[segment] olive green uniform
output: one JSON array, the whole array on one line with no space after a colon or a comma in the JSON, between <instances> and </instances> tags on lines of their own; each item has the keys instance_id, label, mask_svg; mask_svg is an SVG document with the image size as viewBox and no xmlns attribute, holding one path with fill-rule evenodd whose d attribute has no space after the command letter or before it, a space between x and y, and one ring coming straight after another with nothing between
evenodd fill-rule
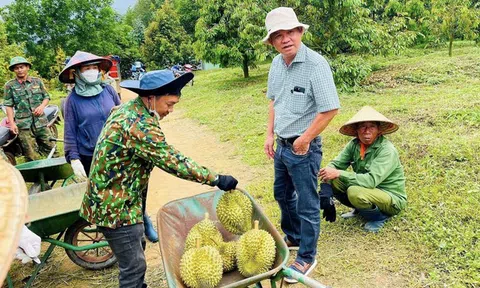
<instances>
[{"instance_id":1,"label":"olive green uniform","mask_svg":"<svg viewBox=\"0 0 480 288\"><path fill-rule=\"evenodd\" d=\"M39 152L45 155L49 153L54 146L53 142L48 139L53 136L47 126L48 122L46 115L34 116L33 111L46 99L50 99L49 95L41 79L28 76L26 80L22 81L15 79L11 80L5 84L4 91L4 105L15 109L15 122L19 130L19 139L23 149L23 152L28 161L37 160L41 158Z\"/></svg>"}]
</instances>

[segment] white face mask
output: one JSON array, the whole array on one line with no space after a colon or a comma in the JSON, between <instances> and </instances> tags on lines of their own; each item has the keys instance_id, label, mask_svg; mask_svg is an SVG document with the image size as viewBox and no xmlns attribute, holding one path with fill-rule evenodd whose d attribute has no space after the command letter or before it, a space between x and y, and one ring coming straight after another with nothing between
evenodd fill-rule
<instances>
[{"instance_id":1,"label":"white face mask","mask_svg":"<svg viewBox=\"0 0 480 288\"><path fill-rule=\"evenodd\" d=\"M83 72L82 73L83 78L87 81L87 82L92 83L97 81L99 75L99 71L95 69L90 69Z\"/></svg>"},{"instance_id":2,"label":"white face mask","mask_svg":"<svg viewBox=\"0 0 480 288\"><path fill-rule=\"evenodd\" d=\"M157 111L156 110L156 100L157 99L153 98L153 108L152 110L152 105L150 105L150 107L149 111L150 115L155 116L158 122L160 122L161 118ZM151 103L150 100L149 98L149 103Z\"/></svg>"}]
</instances>

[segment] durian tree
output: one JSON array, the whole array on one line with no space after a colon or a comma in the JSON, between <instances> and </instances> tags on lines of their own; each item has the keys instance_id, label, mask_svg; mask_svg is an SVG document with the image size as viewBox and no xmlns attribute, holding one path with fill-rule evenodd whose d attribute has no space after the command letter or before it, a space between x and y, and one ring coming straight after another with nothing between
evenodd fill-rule
<instances>
[{"instance_id":1,"label":"durian tree","mask_svg":"<svg viewBox=\"0 0 480 288\"><path fill-rule=\"evenodd\" d=\"M156 13L154 19L148 26L145 31L144 44L142 47L142 54L147 62L147 66L152 69L163 69L167 66L170 66L177 63L183 63L187 61L193 53L190 40L182 25L180 23L180 19L172 4L167 0Z\"/></svg>"},{"instance_id":2,"label":"durian tree","mask_svg":"<svg viewBox=\"0 0 480 288\"><path fill-rule=\"evenodd\" d=\"M197 58L212 63L219 64L223 67L228 67L241 66L245 78L249 78L249 67L254 67L257 62L265 59L268 53L267 47L261 41L265 34L264 21L266 14L268 10L265 6L268 1L254 0L237 1L235 0L197 0L200 7L200 16L195 27L196 42L194 44L194 48Z\"/></svg>"},{"instance_id":3,"label":"durian tree","mask_svg":"<svg viewBox=\"0 0 480 288\"><path fill-rule=\"evenodd\" d=\"M437 35L448 40L449 56L452 56L453 44L454 39L458 38L465 39L474 39L477 30L480 24L480 2L473 5L472 1L466 0L439 0L434 2L432 11L437 20L437 25L434 27Z\"/></svg>"}]
</instances>

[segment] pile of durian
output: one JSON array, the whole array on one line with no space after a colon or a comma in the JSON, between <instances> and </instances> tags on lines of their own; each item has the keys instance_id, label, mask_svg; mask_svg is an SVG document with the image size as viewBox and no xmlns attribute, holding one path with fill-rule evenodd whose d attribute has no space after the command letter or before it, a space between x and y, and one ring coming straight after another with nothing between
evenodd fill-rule
<instances>
[{"instance_id":1,"label":"pile of durian","mask_svg":"<svg viewBox=\"0 0 480 288\"><path fill-rule=\"evenodd\" d=\"M184 283L190 288L212 288L217 286L221 280L224 272L229 272L237 268L242 276L249 277L269 271L274 263L276 252L275 240L267 231L258 229L259 221L255 220L252 230L252 222L253 208L250 200L243 192L236 190L232 190L223 194L220 198L216 208L217 217L224 228L233 234L241 235L237 241L224 242L222 235L213 221L209 219L209 214L205 212L205 218L193 226L186 237L184 253L180 263L180 275Z\"/></svg>"}]
</instances>

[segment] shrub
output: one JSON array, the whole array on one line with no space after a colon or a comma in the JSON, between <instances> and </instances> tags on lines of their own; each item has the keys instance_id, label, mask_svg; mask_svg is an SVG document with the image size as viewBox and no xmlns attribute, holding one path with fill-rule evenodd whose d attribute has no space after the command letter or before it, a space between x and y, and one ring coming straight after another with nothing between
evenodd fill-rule
<instances>
[{"instance_id":1,"label":"shrub","mask_svg":"<svg viewBox=\"0 0 480 288\"><path fill-rule=\"evenodd\" d=\"M330 63L337 89L344 91L351 91L356 89L361 83L364 80L369 76L372 71L371 65L363 60L362 57L354 56L346 56L342 55L329 62Z\"/></svg>"}]
</instances>

